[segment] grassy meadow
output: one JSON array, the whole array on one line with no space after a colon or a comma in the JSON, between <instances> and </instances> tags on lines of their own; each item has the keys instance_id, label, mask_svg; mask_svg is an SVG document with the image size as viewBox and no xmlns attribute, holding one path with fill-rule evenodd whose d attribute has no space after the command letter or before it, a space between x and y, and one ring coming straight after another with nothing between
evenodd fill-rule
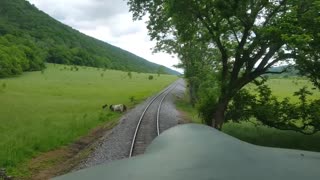
<instances>
[{"instance_id":1,"label":"grassy meadow","mask_svg":"<svg viewBox=\"0 0 320 180\"><path fill-rule=\"evenodd\" d=\"M286 131L278 130L274 128L270 128L265 126L256 126L250 123L245 122L241 123L228 123L224 124L223 128L223 132L247 142L254 144L265 146L286 148L306 150L312 151L316 151L320 152L320 132L313 135L305 135L292 131ZM290 97L291 101L296 102L298 101L298 98L293 96L293 93L298 90L303 86L307 86L310 91L314 94L308 98L311 99L315 99L320 98L320 92L317 90L312 90L313 85L309 81L302 79L296 79L292 78L282 79L278 79L270 79L268 82L269 87L272 89L274 95L280 98ZM202 122L198 115L196 109L191 106L188 102L188 98L186 96L185 99L179 100L176 102L177 106L181 111L185 112L188 117L192 122L196 123L200 123ZM248 87L253 91L255 87Z\"/></svg>"},{"instance_id":2,"label":"grassy meadow","mask_svg":"<svg viewBox=\"0 0 320 180\"><path fill-rule=\"evenodd\" d=\"M41 72L29 72L17 77L0 79L0 167L6 167L14 171L15 167L42 152L46 152L68 144L87 133L94 128L120 116L120 113L113 113L108 110L102 110L102 105L107 104L125 103L131 107L135 104L156 93L177 79L177 76L165 75L154 75L154 80L148 80L149 74L131 72L131 79L126 72L100 69L94 68L47 64L47 69Z\"/></svg>"},{"instance_id":3,"label":"grassy meadow","mask_svg":"<svg viewBox=\"0 0 320 180\"><path fill-rule=\"evenodd\" d=\"M286 97L290 98L292 102L297 102L299 97L293 96L294 92L298 91L302 87L306 86L309 91L313 93L313 95L312 96L308 96L308 99L312 100L313 99L320 98L320 91L317 89L313 89L314 87L312 83L306 79L300 78L290 77L292 78L274 78L270 79L265 83L271 88L273 95L274 95L279 98L282 99ZM254 91L255 87L251 84L247 87L252 91Z\"/></svg>"}]
</instances>

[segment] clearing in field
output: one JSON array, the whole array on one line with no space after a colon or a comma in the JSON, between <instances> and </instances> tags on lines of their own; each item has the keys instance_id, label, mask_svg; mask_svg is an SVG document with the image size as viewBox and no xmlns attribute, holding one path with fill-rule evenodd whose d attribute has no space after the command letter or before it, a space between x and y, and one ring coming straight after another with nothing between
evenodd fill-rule
<instances>
[{"instance_id":1,"label":"clearing in field","mask_svg":"<svg viewBox=\"0 0 320 180\"><path fill-rule=\"evenodd\" d=\"M28 160L41 152L46 152L68 144L74 141L94 128L120 116L119 113L110 112L109 110L102 110L103 104L113 104L122 103L131 106L154 94L167 86L177 79L177 76L165 75L154 75L153 79L149 80L150 74L117 71L85 67L81 67L47 64L47 70L40 72L36 72L26 73L18 77L4 79L0 79L0 167L6 167L14 171L16 166Z\"/></svg>"}]
</instances>

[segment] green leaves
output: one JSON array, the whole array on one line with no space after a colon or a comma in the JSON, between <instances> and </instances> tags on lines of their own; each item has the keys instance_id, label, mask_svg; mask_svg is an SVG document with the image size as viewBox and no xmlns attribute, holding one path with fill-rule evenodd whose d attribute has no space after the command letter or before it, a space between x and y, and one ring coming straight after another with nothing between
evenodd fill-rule
<instances>
[{"instance_id":1,"label":"green leaves","mask_svg":"<svg viewBox=\"0 0 320 180\"><path fill-rule=\"evenodd\" d=\"M33 42L23 38L10 35L6 35L1 37L0 38L0 77L6 77L14 75L19 75L24 71L41 70L44 66L43 60L39 49L33 44Z\"/></svg>"},{"instance_id":2,"label":"green leaves","mask_svg":"<svg viewBox=\"0 0 320 180\"><path fill-rule=\"evenodd\" d=\"M194 79L208 80L204 74L216 75L220 90L218 99L231 99L246 85L265 74L274 73L269 71L271 67L279 63L296 64L301 73L311 79L313 83L320 88L320 50L320 39L319 35L320 23L319 13L320 9L319 0L271 0L204 0L200 1L192 0L127 0L131 11L136 19L140 18L146 14L149 14L148 28L150 37L157 41L156 49L178 54L185 70L185 75L191 84L200 89L199 83L195 83ZM273 101L272 97L264 101ZM212 81L212 86L216 83ZM267 93L264 98L268 98Z\"/></svg>"},{"instance_id":3,"label":"green leaves","mask_svg":"<svg viewBox=\"0 0 320 180\"><path fill-rule=\"evenodd\" d=\"M311 95L313 94L304 87L294 93L295 96L299 96L300 102L298 103L292 103L289 98L284 98L281 102L271 94L270 88L265 85L261 85L257 87L258 94L255 95L251 94L245 89L238 92L238 93L233 99L228 108L226 118L235 122L246 121L250 121L254 120L259 122L267 126L272 127L283 130L291 130L305 134L313 134L320 131L320 123L319 119L320 105L320 100L307 101L307 96Z\"/></svg>"}]
</instances>

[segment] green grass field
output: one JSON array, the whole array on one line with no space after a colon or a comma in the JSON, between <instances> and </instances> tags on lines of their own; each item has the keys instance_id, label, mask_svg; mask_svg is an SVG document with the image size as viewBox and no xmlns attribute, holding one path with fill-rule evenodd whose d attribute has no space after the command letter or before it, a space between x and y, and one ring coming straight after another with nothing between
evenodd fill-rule
<instances>
[{"instance_id":1,"label":"green grass field","mask_svg":"<svg viewBox=\"0 0 320 180\"><path fill-rule=\"evenodd\" d=\"M313 93L313 95L308 97L308 99L313 99L320 98L320 91L316 89L313 89L314 87L312 83L305 79L297 78L288 78L286 79L270 79L265 83L271 88L273 95L274 95L279 98L282 99L286 97L290 97L290 99L294 102L298 101L298 97L292 95L297 91L301 88L305 86L307 87L309 91ZM256 87L252 86L254 85L249 85L248 88L253 92Z\"/></svg>"},{"instance_id":2,"label":"green grass field","mask_svg":"<svg viewBox=\"0 0 320 180\"><path fill-rule=\"evenodd\" d=\"M268 127L264 126L254 126L253 124L244 122L245 123L228 123L224 124L223 128L223 132L240 139L250 143L265 146L286 148L306 150L312 151L316 151L320 152L320 132L313 135L303 135L303 134L291 131L283 131ZM296 97L292 97L293 93L303 86L308 86L310 91L312 87L313 87L311 83L306 80L298 80L288 79L270 79L268 84L272 90L274 95L280 98L290 97L292 101L298 101ZM191 106L188 102L187 96L185 99L179 100L176 103L178 108L186 113L189 118L195 123L200 123L202 122L198 115L196 109ZM317 90L312 90L313 94L309 99L313 99L320 98L320 92Z\"/></svg>"},{"instance_id":3,"label":"green grass field","mask_svg":"<svg viewBox=\"0 0 320 180\"><path fill-rule=\"evenodd\" d=\"M0 79L0 167L6 167L11 169L35 156L41 152L49 151L70 143L74 141L81 136L86 134L92 129L120 116L120 114L102 110L101 106L105 104L112 104L123 103L132 107L135 104L156 93L177 79L177 76L163 75L159 76L154 74L154 80L148 80L149 74L137 73L132 73L132 78L129 77L127 72L116 71L85 67L79 67L78 71L75 70L71 71L70 66L47 64L47 69L43 72L36 72L26 73L18 77L4 79Z\"/></svg>"}]
</instances>

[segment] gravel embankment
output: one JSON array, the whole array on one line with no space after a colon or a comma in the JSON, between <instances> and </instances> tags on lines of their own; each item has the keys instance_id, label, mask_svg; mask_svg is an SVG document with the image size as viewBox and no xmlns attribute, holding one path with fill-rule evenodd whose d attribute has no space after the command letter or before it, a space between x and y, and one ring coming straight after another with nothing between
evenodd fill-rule
<instances>
[{"instance_id":1,"label":"gravel embankment","mask_svg":"<svg viewBox=\"0 0 320 180\"><path fill-rule=\"evenodd\" d=\"M79 164L75 170L91 167L96 165L104 163L108 163L115 160L123 159L128 157L131 144L132 137L141 114L149 102L153 98L151 97L144 102L138 105L134 108L130 110L125 114L121 118L118 125L110 131L108 132L100 139L98 144L95 148L92 153L89 157ZM164 132L163 131L178 124L180 118L179 113L175 108L174 101L176 96L183 96L185 88L184 81L180 79L175 89L170 92L163 102L161 110L160 119L160 132ZM156 106L152 106L149 108L156 108Z\"/></svg>"}]
</instances>

